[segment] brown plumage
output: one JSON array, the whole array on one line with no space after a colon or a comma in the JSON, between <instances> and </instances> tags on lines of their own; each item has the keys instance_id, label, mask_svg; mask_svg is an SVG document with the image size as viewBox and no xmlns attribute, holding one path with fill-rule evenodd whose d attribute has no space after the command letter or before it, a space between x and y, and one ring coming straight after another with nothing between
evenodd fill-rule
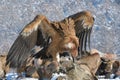
<instances>
[{"instance_id":1,"label":"brown plumage","mask_svg":"<svg viewBox=\"0 0 120 80\"><path fill-rule=\"evenodd\" d=\"M54 59L54 60L58 58L56 58L57 54L56 53L58 52L63 53L65 51L69 51L73 57L76 57L78 53L77 49L79 44L78 42L78 38L75 36L74 23L71 19L67 19L69 20L65 19L67 20L63 23L64 22L56 22L54 23L53 21L52 26L56 28L54 29L59 32L60 35L56 34L55 33L56 36L55 37L49 46L47 53L52 55Z\"/></svg>"},{"instance_id":2,"label":"brown plumage","mask_svg":"<svg viewBox=\"0 0 120 80\"><path fill-rule=\"evenodd\" d=\"M0 55L0 78L6 77L5 76L5 72L6 74L9 70L9 67L7 66L5 66L6 60L6 55Z\"/></svg>"},{"instance_id":3,"label":"brown plumage","mask_svg":"<svg viewBox=\"0 0 120 80\"><path fill-rule=\"evenodd\" d=\"M39 77L36 70L37 66L35 66L33 62L36 62L32 59L30 59L28 63L25 64L27 65L22 66L22 68L17 69L17 72L21 74L21 72L26 72L26 76L30 76L36 78L40 78ZM1 78L5 77L6 73L7 73L11 72L9 66L5 66L6 60L7 55L0 55L0 78ZM19 76L21 76L20 74ZM30 74L31 74L32 75L30 75Z\"/></svg>"},{"instance_id":4,"label":"brown plumage","mask_svg":"<svg viewBox=\"0 0 120 80\"><path fill-rule=\"evenodd\" d=\"M74 20L75 24L75 28L76 34L79 39L79 45L80 43L79 50L79 55L82 55L80 54L84 55L83 54L82 52L83 50L85 54L87 50L86 51L87 45L88 43L88 47L90 50L90 38L91 32L94 22L94 18L91 13L92 12L86 11L82 11L80 12L79 12L68 17L66 18L72 18ZM63 21L64 23L64 20Z\"/></svg>"},{"instance_id":5,"label":"brown plumage","mask_svg":"<svg viewBox=\"0 0 120 80\"><path fill-rule=\"evenodd\" d=\"M63 22L52 22L52 23L48 21L46 17L42 15L37 15L32 22L31 22L27 25L26 25L17 38L10 49L7 56L7 60L6 65L8 64L11 66L9 67L17 68L15 67L19 68L26 64L28 58L32 55L31 51L34 46L37 45L41 47L43 47L43 49L45 49L43 54L47 55L51 55L52 56L54 61L58 61L59 63L59 58L57 58L58 54L61 52L67 51L70 52L73 57L76 57L78 53L77 50L79 43L78 39L75 34L74 25L74 21L71 19L67 19Z\"/></svg>"},{"instance_id":6,"label":"brown plumage","mask_svg":"<svg viewBox=\"0 0 120 80\"><path fill-rule=\"evenodd\" d=\"M104 75L106 79L107 77L107 79L110 78L111 72L112 74L112 70L113 66L112 68L114 61L112 60L106 60L102 58L101 59L101 63L96 73L96 75Z\"/></svg>"}]
</instances>

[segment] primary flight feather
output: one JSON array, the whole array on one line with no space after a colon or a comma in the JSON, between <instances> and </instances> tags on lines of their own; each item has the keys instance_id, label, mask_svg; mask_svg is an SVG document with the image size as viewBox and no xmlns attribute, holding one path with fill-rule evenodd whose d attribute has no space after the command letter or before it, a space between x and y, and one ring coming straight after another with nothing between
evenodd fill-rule
<instances>
[{"instance_id":1,"label":"primary flight feather","mask_svg":"<svg viewBox=\"0 0 120 80\"><path fill-rule=\"evenodd\" d=\"M73 19L75 25L75 29L76 35L79 39L79 55L84 55L83 52L83 50L86 55L87 48L86 50L87 46L90 50L90 37L94 22L94 18L90 11L82 11L80 12L79 12L75 14L69 16L66 18L70 18ZM62 20L63 22L66 20ZM88 43L88 47L87 45Z\"/></svg>"}]
</instances>

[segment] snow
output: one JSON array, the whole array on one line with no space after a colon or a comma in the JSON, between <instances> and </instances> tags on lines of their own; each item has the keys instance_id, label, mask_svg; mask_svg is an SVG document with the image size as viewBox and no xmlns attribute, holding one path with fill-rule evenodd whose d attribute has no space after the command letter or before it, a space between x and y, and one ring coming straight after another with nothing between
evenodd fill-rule
<instances>
[{"instance_id":1,"label":"snow","mask_svg":"<svg viewBox=\"0 0 120 80\"><path fill-rule=\"evenodd\" d=\"M55 80L60 76L66 77L66 75L62 73L57 74L59 73L53 73L51 80Z\"/></svg>"}]
</instances>

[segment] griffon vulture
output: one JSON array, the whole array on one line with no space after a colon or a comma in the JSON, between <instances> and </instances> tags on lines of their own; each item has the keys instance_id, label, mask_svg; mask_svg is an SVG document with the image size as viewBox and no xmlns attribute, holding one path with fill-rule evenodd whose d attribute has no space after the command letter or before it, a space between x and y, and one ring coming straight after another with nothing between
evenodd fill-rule
<instances>
[{"instance_id":1,"label":"griffon vulture","mask_svg":"<svg viewBox=\"0 0 120 80\"><path fill-rule=\"evenodd\" d=\"M40 46L41 47L46 50L43 54L50 55L53 57L53 61L55 61L59 62L59 53L62 53L66 51L70 53L72 57L76 57L78 53L79 40L78 39L76 36L74 26L74 22L73 20L69 18L70 19L65 19L65 21L63 22L52 22L52 23L48 21L46 17L42 15L37 15L32 22L31 22L25 26L23 30L22 30L17 38L10 49L7 56L7 60L6 65L8 65L13 68L19 68L26 64L28 57L30 57L32 55L31 52L32 48L36 45Z\"/></svg>"}]
</instances>

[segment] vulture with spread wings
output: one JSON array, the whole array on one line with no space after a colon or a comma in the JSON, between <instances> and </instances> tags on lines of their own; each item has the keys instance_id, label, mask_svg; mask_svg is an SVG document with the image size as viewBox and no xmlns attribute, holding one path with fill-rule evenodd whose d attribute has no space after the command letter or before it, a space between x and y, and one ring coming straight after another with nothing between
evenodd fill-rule
<instances>
[{"instance_id":1,"label":"vulture with spread wings","mask_svg":"<svg viewBox=\"0 0 120 80\"><path fill-rule=\"evenodd\" d=\"M76 35L79 39L79 45L80 43L79 47L78 51L79 49L79 55L84 55L85 54L86 56L87 52L86 53L87 49L87 47L88 47L90 51L90 37L92 29L94 22L94 18L91 13L90 11L82 11L80 12L79 12L68 17L66 18L72 18L73 19L75 23L75 27ZM64 19L63 22L65 21Z\"/></svg>"},{"instance_id":2,"label":"vulture with spread wings","mask_svg":"<svg viewBox=\"0 0 120 80\"><path fill-rule=\"evenodd\" d=\"M72 57L76 57L78 53L79 40L78 39L76 36L74 26L74 22L73 20L69 18L70 19L65 19L65 21L63 22L49 22L45 16L41 15L37 15L32 22L31 22L27 25L26 25L17 38L10 49L7 56L7 60L6 65L8 65L13 68L19 68L26 64L28 58L32 55L31 51L33 48L33 47L37 45L38 46L42 47L45 53L41 53L43 54L50 55L53 57L53 60L59 62L59 53L62 53L66 51L70 53L71 53Z\"/></svg>"},{"instance_id":3,"label":"vulture with spread wings","mask_svg":"<svg viewBox=\"0 0 120 80\"><path fill-rule=\"evenodd\" d=\"M6 61L7 59L7 62L5 63L11 65L9 66L14 68L18 67L18 68L26 64L28 58L32 55L33 55L31 52L35 45L42 47L38 54L34 55L34 56L38 58L50 55L54 58L52 59L59 62L59 58L58 57L59 53L61 53L66 52L66 51L71 53L72 57L76 57L79 50L79 55L82 55L83 53L82 54L83 50L86 54L86 48L88 43L88 47L90 48L90 36L93 24L94 24L94 18L90 12L88 11L82 11L70 16L63 20L59 22L49 22L45 16L41 15L36 16L34 20L27 25L25 27L21 32L18 37L13 44L8 53Z\"/></svg>"}]
</instances>

